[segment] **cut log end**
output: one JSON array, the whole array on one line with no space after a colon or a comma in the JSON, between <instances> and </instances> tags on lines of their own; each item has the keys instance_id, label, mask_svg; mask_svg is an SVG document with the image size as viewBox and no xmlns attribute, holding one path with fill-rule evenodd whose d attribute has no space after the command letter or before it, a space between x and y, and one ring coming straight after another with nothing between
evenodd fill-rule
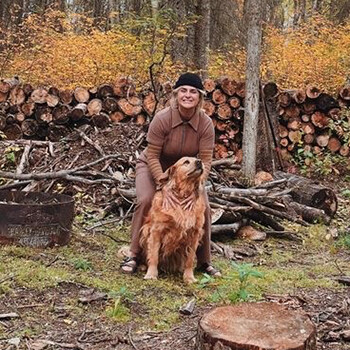
<instances>
[{"instance_id":1,"label":"cut log end","mask_svg":"<svg viewBox=\"0 0 350 350\"><path fill-rule=\"evenodd\" d=\"M216 308L204 315L199 324L199 329L195 349L200 350L232 349L249 350L256 349L265 350L277 349L312 350L316 349L316 329L314 325L306 315L300 312L292 310L288 310L280 305L272 303L244 303L236 306L226 306Z\"/></svg>"}]
</instances>

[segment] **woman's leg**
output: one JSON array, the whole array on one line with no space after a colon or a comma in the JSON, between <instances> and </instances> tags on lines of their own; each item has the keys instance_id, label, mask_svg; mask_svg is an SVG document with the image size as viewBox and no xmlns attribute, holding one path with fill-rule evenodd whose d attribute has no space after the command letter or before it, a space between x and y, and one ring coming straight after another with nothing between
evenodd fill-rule
<instances>
[{"instance_id":1,"label":"woman's leg","mask_svg":"<svg viewBox=\"0 0 350 350\"><path fill-rule=\"evenodd\" d=\"M212 276L217 277L221 276L221 272L211 265L211 245L210 247L211 239L211 211L207 194L205 191L205 198L206 204L205 215L204 232L201 244L198 248L196 254L197 252L197 266L202 270Z\"/></svg>"},{"instance_id":2,"label":"woman's leg","mask_svg":"<svg viewBox=\"0 0 350 350\"><path fill-rule=\"evenodd\" d=\"M143 162L139 162L136 167L136 176L135 180L137 200L131 226L131 247L130 245L131 256L137 257L140 251L139 241L140 235L140 230L144 223L144 220L151 206L152 200L154 196L155 190L155 184L153 180L152 176L147 165Z\"/></svg>"},{"instance_id":3,"label":"woman's leg","mask_svg":"<svg viewBox=\"0 0 350 350\"><path fill-rule=\"evenodd\" d=\"M197 265L200 266L206 263L209 264L211 263L211 253L210 249L211 233L211 212L208 197L206 191L205 193L205 202L206 204L205 215L204 232L202 240L197 250Z\"/></svg>"}]
</instances>

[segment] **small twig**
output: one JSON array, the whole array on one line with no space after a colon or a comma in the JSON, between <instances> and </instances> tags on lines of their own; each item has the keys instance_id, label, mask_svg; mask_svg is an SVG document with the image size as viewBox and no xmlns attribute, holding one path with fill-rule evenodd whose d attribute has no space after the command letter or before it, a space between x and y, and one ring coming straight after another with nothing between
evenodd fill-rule
<instances>
[{"instance_id":1,"label":"small twig","mask_svg":"<svg viewBox=\"0 0 350 350\"><path fill-rule=\"evenodd\" d=\"M342 276L344 273L344 272L340 267L338 264L337 260L334 260L334 263L337 269L340 273Z\"/></svg>"},{"instance_id":2,"label":"small twig","mask_svg":"<svg viewBox=\"0 0 350 350\"><path fill-rule=\"evenodd\" d=\"M78 129L79 130L77 130L80 136L87 142L92 146L99 152L101 156L105 156L106 155L104 151L100 145L94 142L82 131ZM113 171L111 167L109 165L108 168L108 172L112 175L113 175Z\"/></svg>"},{"instance_id":3,"label":"small twig","mask_svg":"<svg viewBox=\"0 0 350 350\"><path fill-rule=\"evenodd\" d=\"M47 305L45 304L29 304L27 305L22 305L16 306L16 309L23 309L30 308L43 307Z\"/></svg>"},{"instance_id":4,"label":"small twig","mask_svg":"<svg viewBox=\"0 0 350 350\"><path fill-rule=\"evenodd\" d=\"M21 174L17 174L9 172L0 171L0 176L6 178L16 179L23 180L35 180L50 179L63 178L67 179L72 174L78 171L84 170L97 164L107 159L120 157L118 154L110 154L112 155L107 155L94 161L78 167L72 169L64 170L60 170L56 172L37 173ZM82 182L86 179L78 179L77 177L76 181ZM97 183L95 182L86 182L89 183ZM111 182L110 180L107 182ZM97 181L100 182L102 181Z\"/></svg>"},{"instance_id":5,"label":"small twig","mask_svg":"<svg viewBox=\"0 0 350 350\"><path fill-rule=\"evenodd\" d=\"M138 348L135 344L132 338L131 333L131 326L130 326L128 331L128 335L130 343L135 350L138 350Z\"/></svg>"},{"instance_id":6,"label":"small twig","mask_svg":"<svg viewBox=\"0 0 350 350\"><path fill-rule=\"evenodd\" d=\"M13 183L0 186L0 190L2 190L16 188L28 185L29 184L33 181L30 180L25 180L27 181L23 181L15 182Z\"/></svg>"},{"instance_id":7,"label":"small twig","mask_svg":"<svg viewBox=\"0 0 350 350\"><path fill-rule=\"evenodd\" d=\"M20 174L22 173L27 162L28 158L32 146L30 143L29 145L25 145L24 151L23 151L20 162L16 170L16 174Z\"/></svg>"},{"instance_id":8,"label":"small twig","mask_svg":"<svg viewBox=\"0 0 350 350\"><path fill-rule=\"evenodd\" d=\"M85 229L89 231L90 231L98 227L106 225L113 223L118 223L122 221L128 216L132 209L134 205L134 202L129 208L125 214L124 216L117 218L109 220L104 221L97 223L94 225L87 228Z\"/></svg>"},{"instance_id":9,"label":"small twig","mask_svg":"<svg viewBox=\"0 0 350 350\"><path fill-rule=\"evenodd\" d=\"M6 277L1 280L0 279L0 284L1 284L9 280L13 280L11 279L15 278L16 275L14 274L10 274L10 275Z\"/></svg>"},{"instance_id":10,"label":"small twig","mask_svg":"<svg viewBox=\"0 0 350 350\"><path fill-rule=\"evenodd\" d=\"M46 264L45 266L48 267L52 266L59 258L59 257L60 256L56 255L53 260Z\"/></svg>"}]
</instances>

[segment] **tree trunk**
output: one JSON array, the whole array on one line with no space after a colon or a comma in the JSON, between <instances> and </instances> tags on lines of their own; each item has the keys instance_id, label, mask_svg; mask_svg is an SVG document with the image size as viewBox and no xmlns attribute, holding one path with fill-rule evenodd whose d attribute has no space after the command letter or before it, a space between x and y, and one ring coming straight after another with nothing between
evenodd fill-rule
<instances>
[{"instance_id":1,"label":"tree trunk","mask_svg":"<svg viewBox=\"0 0 350 350\"><path fill-rule=\"evenodd\" d=\"M246 81L245 120L243 134L243 159L242 170L245 177L252 181L255 175L256 169L256 157L257 135L257 129L259 110L259 74L260 66L261 44L262 31L261 18L261 14L262 0L248 0L248 6L250 17L248 31L247 58Z\"/></svg>"},{"instance_id":2,"label":"tree trunk","mask_svg":"<svg viewBox=\"0 0 350 350\"><path fill-rule=\"evenodd\" d=\"M202 79L206 79L208 76L209 47L210 31L210 0L202 0L198 1L197 10L197 14L199 18L196 24L195 31L195 39L194 62L196 67Z\"/></svg>"}]
</instances>

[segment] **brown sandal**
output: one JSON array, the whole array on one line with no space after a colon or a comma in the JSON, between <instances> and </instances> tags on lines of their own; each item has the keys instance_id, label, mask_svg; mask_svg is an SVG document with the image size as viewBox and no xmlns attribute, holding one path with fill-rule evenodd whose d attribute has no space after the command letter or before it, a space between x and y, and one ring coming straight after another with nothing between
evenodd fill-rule
<instances>
[{"instance_id":1,"label":"brown sandal","mask_svg":"<svg viewBox=\"0 0 350 350\"><path fill-rule=\"evenodd\" d=\"M126 274L134 274L136 271L138 266L138 262L136 257L125 257L120 266L121 271Z\"/></svg>"},{"instance_id":2,"label":"brown sandal","mask_svg":"<svg viewBox=\"0 0 350 350\"><path fill-rule=\"evenodd\" d=\"M204 263L198 268L198 272L199 271L206 273L210 276L215 277L222 277L221 272L212 265L207 263Z\"/></svg>"}]
</instances>

